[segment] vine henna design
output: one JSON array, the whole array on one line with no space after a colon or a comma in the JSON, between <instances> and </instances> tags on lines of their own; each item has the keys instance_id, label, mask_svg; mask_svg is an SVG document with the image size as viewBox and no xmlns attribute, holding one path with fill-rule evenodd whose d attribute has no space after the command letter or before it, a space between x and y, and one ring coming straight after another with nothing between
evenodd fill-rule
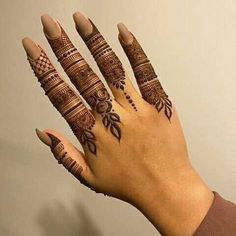
<instances>
[{"instance_id":1,"label":"vine henna design","mask_svg":"<svg viewBox=\"0 0 236 236\"><path fill-rule=\"evenodd\" d=\"M95 123L95 120L93 116L84 105L80 98L76 94L63 80L58 74L45 53L42 48L40 48L41 52L39 57L34 60L28 57L28 60L37 78L45 92L45 95L47 95L55 108L57 109L66 120L74 133L81 143L88 147L89 151L96 155L95 135L91 131Z\"/></svg>"},{"instance_id":2,"label":"vine henna design","mask_svg":"<svg viewBox=\"0 0 236 236\"><path fill-rule=\"evenodd\" d=\"M53 134L45 132L47 133L47 134L50 138L52 142L51 146L50 147L51 151L58 162L58 163L63 165L68 171L69 172L74 176L83 184L91 189L92 189L90 185L85 180L82 176L81 174L83 170L83 167L75 160L71 158L65 150L64 147L63 143L55 136Z\"/></svg>"},{"instance_id":3,"label":"vine henna design","mask_svg":"<svg viewBox=\"0 0 236 236\"><path fill-rule=\"evenodd\" d=\"M48 36L47 39L59 61L62 66L72 82L90 106L102 116L102 120L105 127L110 129L111 132L119 141L121 137L121 131L119 125L116 123L120 123L120 116L116 113L112 107L112 100L102 81L101 81L74 46L67 35L63 28L59 24L61 31L61 35L54 39L50 39ZM93 145L90 142L89 145Z\"/></svg>"},{"instance_id":4,"label":"vine henna design","mask_svg":"<svg viewBox=\"0 0 236 236\"><path fill-rule=\"evenodd\" d=\"M103 89L98 90L92 95L89 98L89 103L92 103L96 107L96 111L101 114L103 123L106 128L110 128L111 133L120 141L121 135L120 127L116 124L120 122L120 118L118 114L114 112L114 109L112 109L112 105L109 93L107 91L105 88L101 88Z\"/></svg>"},{"instance_id":5,"label":"vine henna design","mask_svg":"<svg viewBox=\"0 0 236 236\"><path fill-rule=\"evenodd\" d=\"M91 53L93 56L104 77L107 81L118 89L122 90L126 98L133 108L133 109L137 111L137 108L133 101L125 89L126 84L125 79L125 72L121 62L104 38L90 19L89 20L92 25L93 29L92 28L92 33L86 37L82 37ZM79 30L77 29L77 30L79 34Z\"/></svg>"},{"instance_id":6,"label":"vine henna design","mask_svg":"<svg viewBox=\"0 0 236 236\"><path fill-rule=\"evenodd\" d=\"M167 118L170 120L172 115L172 103L169 99L167 95L162 87L160 82L157 78L157 76L151 64L144 51L134 36L133 35L133 40L132 44L126 44L121 40L121 44L128 57L132 67L140 89L142 95L145 100L151 104L155 106L158 111L159 112L164 109L164 112Z\"/></svg>"}]
</instances>

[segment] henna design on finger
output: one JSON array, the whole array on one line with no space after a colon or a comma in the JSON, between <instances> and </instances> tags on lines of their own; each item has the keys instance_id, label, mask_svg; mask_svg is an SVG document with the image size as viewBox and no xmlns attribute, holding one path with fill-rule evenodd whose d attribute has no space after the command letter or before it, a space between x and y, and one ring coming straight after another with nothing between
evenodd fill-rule
<instances>
[{"instance_id":1,"label":"henna design on finger","mask_svg":"<svg viewBox=\"0 0 236 236\"><path fill-rule=\"evenodd\" d=\"M83 184L89 188L93 190L93 189L83 177L81 174L83 170L83 167L75 160L69 156L68 151L67 153L62 142L57 137L50 133L46 132L46 133L50 138L52 142L51 146L50 147L51 151L58 162L58 163L63 165L67 170Z\"/></svg>"},{"instance_id":2,"label":"henna design on finger","mask_svg":"<svg viewBox=\"0 0 236 236\"><path fill-rule=\"evenodd\" d=\"M103 123L105 127L110 129L111 133L119 140L121 139L121 131L118 123L120 123L120 119L119 115L115 112L112 106L112 99L110 95L102 82L87 63L72 43L63 28L59 24L61 31L61 33L59 37L52 39L47 37L47 39L58 60L62 66L72 82L89 105L96 111L101 115ZM88 145L93 149L93 142L87 141ZM82 141L87 139L84 137L88 134L85 132L82 137Z\"/></svg>"},{"instance_id":3,"label":"henna design on finger","mask_svg":"<svg viewBox=\"0 0 236 236\"><path fill-rule=\"evenodd\" d=\"M143 98L149 103L155 106L155 107L159 113L163 109L166 116L170 121L172 114L172 103L162 87L160 82L157 78L157 76L151 64L144 51L134 36L133 35L133 40L132 44L125 44L121 39L121 44L125 51L127 55L132 67Z\"/></svg>"},{"instance_id":4,"label":"henna design on finger","mask_svg":"<svg viewBox=\"0 0 236 236\"><path fill-rule=\"evenodd\" d=\"M109 95L106 89L104 89L106 88L102 89L93 94L93 96L90 96L90 103L94 103L95 108L96 106L96 111L101 114L102 114L102 121L105 127L110 129L111 132L119 141L121 137L121 133L120 128L117 123L120 123L120 117L116 114L112 108L111 102L109 99Z\"/></svg>"},{"instance_id":5,"label":"henna design on finger","mask_svg":"<svg viewBox=\"0 0 236 236\"><path fill-rule=\"evenodd\" d=\"M82 36L84 41L94 58L99 68L105 79L116 88L122 90L125 97L133 108L133 109L137 111L137 108L134 102L131 98L129 94L127 92L125 88L126 84L125 79L125 72L121 62L104 38L90 19L88 20L92 23L93 30L92 28L92 33L86 37ZM77 30L79 34L79 30L77 29Z\"/></svg>"},{"instance_id":6,"label":"henna design on finger","mask_svg":"<svg viewBox=\"0 0 236 236\"><path fill-rule=\"evenodd\" d=\"M73 132L82 144L88 148L93 154L96 154L95 136L92 132L92 129L95 123L95 119L93 116L84 105L81 99L77 95L64 81L58 74L45 53L42 48L40 48L41 52L40 56L35 60L28 57L28 60L37 78L49 99L53 105L61 114L66 120L71 128Z\"/></svg>"}]
</instances>

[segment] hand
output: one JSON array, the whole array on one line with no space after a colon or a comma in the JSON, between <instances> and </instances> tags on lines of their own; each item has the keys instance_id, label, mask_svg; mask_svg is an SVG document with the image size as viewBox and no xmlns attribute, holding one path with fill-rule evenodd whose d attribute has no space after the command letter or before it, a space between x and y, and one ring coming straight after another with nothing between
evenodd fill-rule
<instances>
[{"instance_id":1,"label":"hand","mask_svg":"<svg viewBox=\"0 0 236 236\"><path fill-rule=\"evenodd\" d=\"M166 197L170 197L178 187L172 183L186 183L186 190L188 185L186 181L186 177L193 182L197 191L202 190L204 198L208 197L200 216L194 222L192 227L199 223L199 218L203 217L212 201L212 197L209 190L200 179L192 168L188 156L185 140L175 107L163 89L155 73L153 68L143 50L134 36L123 24L118 24L119 34L119 40L131 64L142 96L134 88L120 61L105 40L91 20L76 12L74 18L77 30L91 52L111 91L110 93L105 86L71 42L66 33L60 24L47 15L41 16L45 35L55 54L71 81L79 92L79 95L59 76L43 49L35 44L30 38L23 39L23 45L28 55L29 62L42 87L52 103L66 120L83 147L84 153L80 152L74 145L58 132L48 129L41 131L37 130L38 137L50 147L56 159L61 163L77 178L84 184L97 192L112 196L128 202L140 209L153 223L159 231L172 233L171 229L166 230L165 222L161 220L159 214L156 218L149 215L147 208L154 206L149 200L156 196L155 200L165 206ZM89 104L85 105L80 96ZM161 206L154 205L160 210Z\"/></svg>"}]
</instances>

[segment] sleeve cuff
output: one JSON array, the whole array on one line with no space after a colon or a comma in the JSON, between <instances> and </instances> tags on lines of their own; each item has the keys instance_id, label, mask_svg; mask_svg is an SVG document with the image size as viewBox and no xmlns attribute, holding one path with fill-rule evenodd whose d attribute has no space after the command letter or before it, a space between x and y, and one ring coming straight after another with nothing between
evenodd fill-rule
<instances>
[{"instance_id":1,"label":"sleeve cuff","mask_svg":"<svg viewBox=\"0 0 236 236\"><path fill-rule=\"evenodd\" d=\"M212 191L214 194L214 199L212 204L206 215L201 223L195 232L193 236L236 236L236 204L233 203L225 199L218 193L214 191Z\"/></svg>"}]
</instances>

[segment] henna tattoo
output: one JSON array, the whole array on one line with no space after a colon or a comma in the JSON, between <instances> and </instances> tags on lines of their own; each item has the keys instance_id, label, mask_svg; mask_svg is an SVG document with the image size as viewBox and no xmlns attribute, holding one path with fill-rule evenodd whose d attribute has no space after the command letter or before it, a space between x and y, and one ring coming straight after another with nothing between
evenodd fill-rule
<instances>
[{"instance_id":1,"label":"henna tattoo","mask_svg":"<svg viewBox=\"0 0 236 236\"><path fill-rule=\"evenodd\" d=\"M92 96L90 97L90 101L92 104L93 102L96 107L97 112L101 114L102 116L102 121L105 127L110 129L111 132L119 141L121 137L121 134L120 127L116 124L120 122L120 117L116 114L112 108L111 101L109 97L109 95L106 89L105 88L98 91Z\"/></svg>"},{"instance_id":2,"label":"henna tattoo","mask_svg":"<svg viewBox=\"0 0 236 236\"><path fill-rule=\"evenodd\" d=\"M45 53L42 48L40 48L41 52L40 56L35 60L33 60L28 57L29 62L34 72L46 94L49 98L53 105L61 114L66 120L74 133L83 145L84 144L94 154L96 154L95 136L91 131L95 123L95 120L92 114L86 108L81 100L76 94L63 80L58 74Z\"/></svg>"},{"instance_id":3,"label":"henna tattoo","mask_svg":"<svg viewBox=\"0 0 236 236\"><path fill-rule=\"evenodd\" d=\"M61 35L57 38L53 39L47 38L47 39L59 61L72 82L89 105L102 116L102 120L105 127L110 129L111 132L119 141L121 137L121 131L118 123L120 123L120 116L116 113L112 107L112 100L107 90L102 82L87 63L72 43L62 27L60 26L61 31ZM90 140L92 136L85 131L82 136L82 141L85 140L92 150L95 149L94 143Z\"/></svg>"},{"instance_id":4,"label":"henna tattoo","mask_svg":"<svg viewBox=\"0 0 236 236\"><path fill-rule=\"evenodd\" d=\"M121 44L128 57L132 67L140 89L142 95L145 100L156 107L157 111L159 112L164 109L164 112L167 118L170 120L172 113L172 103L162 87L160 82L157 78L157 76L150 62L142 48L134 36L133 35L133 40L132 44L125 44L121 39Z\"/></svg>"},{"instance_id":5,"label":"henna tattoo","mask_svg":"<svg viewBox=\"0 0 236 236\"><path fill-rule=\"evenodd\" d=\"M125 79L125 72L121 62L114 52L105 40L91 20L90 21L91 23L93 28L92 33L88 36L83 38L87 46L94 58L101 72L106 80L115 87L123 91L124 95L133 108L137 111L137 108L134 102L131 98L129 94L127 92L125 88L126 84ZM78 32L79 34L79 30L77 30Z\"/></svg>"},{"instance_id":6,"label":"henna tattoo","mask_svg":"<svg viewBox=\"0 0 236 236\"><path fill-rule=\"evenodd\" d=\"M67 153L64 148L64 146L60 140L55 136L49 133L47 133L51 140L52 141L51 150L54 156L57 160L59 164L61 164L70 172L77 178L80 179L81 173L83 170L82 166L77 163L77 162L67 155Z\"/></svg>"},{"instance_id":7,"label":"henna tattoo","mask_svg":"<svg viewBox=\"0 0 236 236\"><path fill-rule=\"evenodd\" d=\"M51 146L50 147L52 152L58 163L63 165L68 171L69 172L74 176L83 184L89 188L93 190L93 189L83 177L81 174L83 170L83 167L75 160L71 158L65 150L63 143L55 136L53 134L46 132L47 134L50 138L52 142Z\"/></svg>"}]
</instances>

